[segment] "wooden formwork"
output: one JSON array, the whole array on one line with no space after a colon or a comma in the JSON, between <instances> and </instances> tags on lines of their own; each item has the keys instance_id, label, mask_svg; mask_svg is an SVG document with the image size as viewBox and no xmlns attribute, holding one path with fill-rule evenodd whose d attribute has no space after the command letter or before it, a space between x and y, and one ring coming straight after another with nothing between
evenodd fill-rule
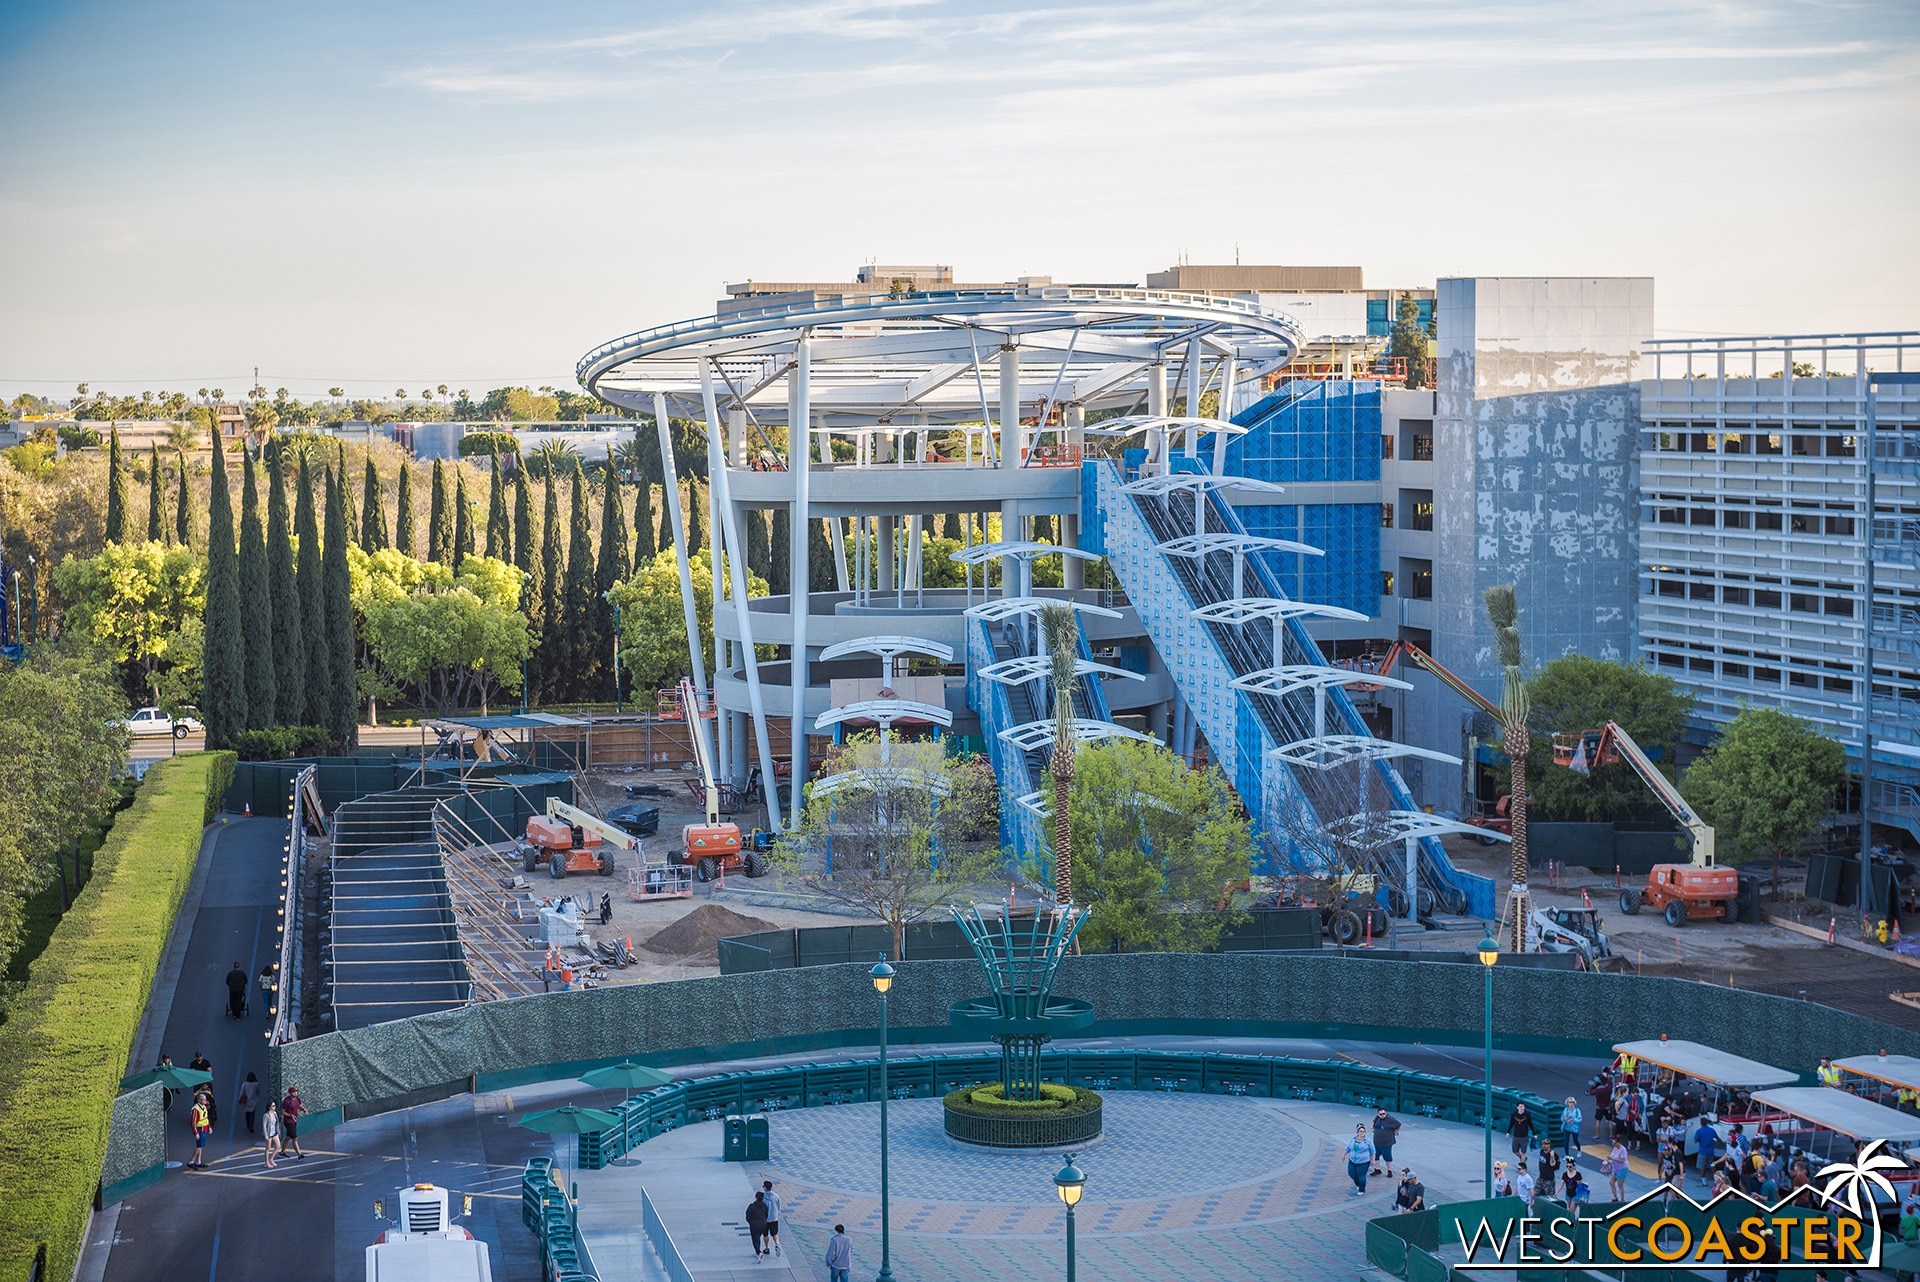
<instances>
[{"instance_id":1,"label":"wooden formwork","mask_svg":"<svg viewBox=\"0 0 1920 1282\"><path fill-rule=\"evenodd\" d=\"M628 767L677 772L691 769L695 759L688 727L685 721L653 718L593 718L585 728L559 727L530 729L529 736L536 742L550 742L585 769Z\"/></svg>"}]
</instances>

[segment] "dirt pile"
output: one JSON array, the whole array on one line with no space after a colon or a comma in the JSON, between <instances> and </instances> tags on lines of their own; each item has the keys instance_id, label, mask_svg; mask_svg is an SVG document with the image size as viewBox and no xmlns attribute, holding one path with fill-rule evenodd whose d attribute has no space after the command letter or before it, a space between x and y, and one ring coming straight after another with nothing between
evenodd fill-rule
<instances>
[{"instance_id":1,"label":"dirt pile","mask_svg":"<svg viewBox=\"0 0 1920 1282\"><path fill-rule=\"evenodd\" d=\"M682 962L717 962L717 941L722 938L776 929L774 923L737 913L717 904L708 903L696 908L649 937L641 946L648 953Z\"/></svg>"}]
</instances>

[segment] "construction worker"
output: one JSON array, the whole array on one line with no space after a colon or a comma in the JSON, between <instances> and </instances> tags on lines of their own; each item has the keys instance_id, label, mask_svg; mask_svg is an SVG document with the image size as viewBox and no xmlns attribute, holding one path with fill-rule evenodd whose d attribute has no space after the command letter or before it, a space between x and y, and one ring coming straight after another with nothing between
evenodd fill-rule
<instances>
[{"instance_id":1,"label":"construction worker","mask_svg":"<svg viewBox=\"0 0 1920 1282\"><path fill-rule=\"evenodd\" d=\"M1637 1076L1638 1058L1632 1055L1624 1052L1618 1057L1618 1065L1621 1075L1630 1081L1635 1080Z\"/></svg>"},{"instance_id":2,"label":"construction worker","mask_svg":"<svg viewBox=\"0 0 1920 1282\"><path fill-rule=\"evenodd\" d=\"M1838 1068L1833 1066L1829 1058L1821 1058L1817 1074L1820 1084L1837 1089L1841 1089L1841 1072Z\"/></svg>"},{"instance_id":3,"label":"construction worker","mask_svg":"<svg viewBox=\"0 0 1920 1282\"><path fill-rule=\"evenodd\" d=\"M1902 1111L1911 1113L1920 1112L1920 1091L1909 1087L1901 1087L1896 1090L1896 1107Z\"/></svg>"}]
</instances>

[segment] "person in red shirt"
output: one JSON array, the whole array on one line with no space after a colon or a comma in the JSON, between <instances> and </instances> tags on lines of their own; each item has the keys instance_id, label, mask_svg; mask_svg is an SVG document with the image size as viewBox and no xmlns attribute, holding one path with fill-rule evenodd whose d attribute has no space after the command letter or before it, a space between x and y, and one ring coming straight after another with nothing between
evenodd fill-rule
<instances>
[{"instance_id":1,"label":"person in red shirt","mask_svg":"<svg viewBox=\"0 0 1920 1282\"><path fill-rule=\"evenodd\" d=\"M297 1160L304 1160L305 1155L298 1143L298 1117L306 1111L295 1086L289 1085L286 1095L280 1103L283 1143L283 1148L291 1148Z\"/></svg>"}]
</instances>

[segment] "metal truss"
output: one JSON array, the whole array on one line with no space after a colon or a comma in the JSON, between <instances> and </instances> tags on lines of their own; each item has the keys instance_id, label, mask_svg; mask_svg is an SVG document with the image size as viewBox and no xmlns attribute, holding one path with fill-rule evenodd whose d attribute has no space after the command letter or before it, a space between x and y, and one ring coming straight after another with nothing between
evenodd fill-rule
<instances>
[{"instance_id":1,"label":"metal truss","mask_svg":"<svg viewBox=\"0 0 1920 1282\"><path fill-rule=\"evenodd\" d=\"M1158 550L1168 555L1195 558L1218 552L1225 552L1240 555L1257 551L1271 551L1320 556L1325 554L1323 549L1291 540L1216 531L1204 534L1183 536L1157 545Z\"/></svg>"},{"instance_id":2,"label":"metal truss","mask_svg":"<svg viewBox=\"0 0 1920 1282\"><path fill-rule=\"evenodd\" d=\"M1001 731L998 737L1024 752L1039 749L1052 743L1055 735L1055 722L1049 719L1030 722ZM1112 723L1084 718L1074 718L1069 725L1075 742L1094 742L1108 738L1128 738L1145 742L1154 742L1150 737Z\"/></svg>"},{"instance_id":3,"label":"metal truss","mask_svg":"<svg viewBox=\"0 0 1920 1282\"><path fill-rule=\"evenodd\" d=\"M1336 734L1303 739L1269 751L1267 757L1291 765L1320 770L1327 770L1353 763L1413 756L1454 765L1461 764L1460 759L1445 753L1362 735Z\"/></svg>"},{"instance_id":4,"label":"metal truss","mask_svg":"<svg viewBox=\"0 0 1920 1282\"><path fill-rule=\"evenodd\" d=\"M1369 812L1347 816L1324 825L1325 831L1336 837L1349 832L1360 833L1371 827L1385 830L1391 839L1400 840L1419 839L1451 833L1468 834L1511 842L1511 836L1489 828L1479 827L1420 811L1393 810Z\"/></svg>"},{"instance_id":5,"label":"metal truss","mask_svg":"<svg viewBox=\"0 0 1920 1282\"><path fill-rule=\"evenodd\" d=\"M1241 597L1213 603L1191 610L1191 616L1204 622L1238 626L1258 620L1282 621L1293 617L1315 617L1365 622L1370 616L1340 607L1265 597Z\"/></svg>"},{"instance_id":6,"label":"metal truss","mask_svg":"<svg viewBox=\"0 0 1920 1282\"><path fill-rule=\"evenodd\" d=\"M969 607L964 612L966 617L979 619L988 624L1000 623L1016 617L1034 614L1048 605L1062 605L1081 613L1116 619L1125 617L1121 612L1084 602L1044 597L1003 597Z\"/></svg>"}]
</instances>

